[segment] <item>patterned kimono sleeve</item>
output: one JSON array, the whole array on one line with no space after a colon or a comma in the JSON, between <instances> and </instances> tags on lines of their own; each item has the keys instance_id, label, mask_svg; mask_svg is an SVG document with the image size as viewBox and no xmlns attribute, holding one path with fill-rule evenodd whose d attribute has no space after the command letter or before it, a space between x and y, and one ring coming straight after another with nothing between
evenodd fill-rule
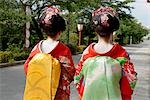
<instances>
[{"instance_id":1,"label":"patterned kimono sleeve","mask_svg":"<svg viewBox=\"0 0 150 100\"><path fill-rule=\"evenodd\" d=\"M75 69L72 57L72 55L69 49L68 48L66 55L63 56L59 56L59 60L61 64L62 67L63 65L63 69L66 71L64 73L66 77L67 77L69 82L72 82L73 80L74 75L75 73ZM62 69L62 71L63 71L63 70Z\"/></svg>"},{"instance_id":2,"label":"patterned kimono sleeve","mask_svg":"<svg viewBox=\"0 0 150 100\"><path fill-rule=\"evenodd\" d=\"M74 78L74 83L76 86L78 92L81 97L84 89L84 84L83 79L84 77L82 71L83 62L89 57L90 57L89 53L89 49L88 51L89 47L87 47L83 53L81 58L76 68L76 70Z\"/></svg>"},{"instance_id":3,"label":"patterned kimono sleeve","mask_svg":"<svg viewBox=\"0 0 150 100\"><path fill-rule=\"evenodd\" d=\"M81 71L82 69L82 63L83 65L82 57L78 64L76 68L75 76L74 77L74 84L75 84L77 89L80 95L80 91L82 87L83 77L83 75Z\"/></svg>"},{"instance_id":4,"label":"patterned kimono sleeve","mask_svg":"<svg viewBox=\"0 0 150 100\"><path fill-rule=\"evenodd\" d=\"M120 86L122 97L123 100L131 100L131 96L135 87L137 80L137 73L135 71L133 63L131 62L129 56L128 56L126 61L123 66L122 71L122 77L120 81Z\"/></svg>"}]
</instances>

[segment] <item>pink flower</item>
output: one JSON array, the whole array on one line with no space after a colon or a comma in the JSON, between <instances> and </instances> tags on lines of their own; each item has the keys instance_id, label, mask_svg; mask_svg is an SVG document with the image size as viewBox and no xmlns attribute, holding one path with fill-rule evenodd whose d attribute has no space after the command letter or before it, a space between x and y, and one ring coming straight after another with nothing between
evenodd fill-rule
<instances>
[{"instance_id":1,"label":"pink flower","mask_svg":"<svg viewBox=\"0 0 150 100\"><path fill-rule=\"evenodd\" d=\"M46 24L50 22L49 21L52 17L53 15L57 15L59 13L59 9L58 9L54 7L51 6L47 8L46 11L46 15L44 20L44 24L45 22Z\"/></svg>"},{"instance_id":2,"label":"pink flower","mask_svg":"<svg viewBox=\"0 0 150 100\"><path fill-rule=\"evenodd\" d=\"M99 8L92 13L92 16L94 16L108 13L112 15L112 16L116 16L118 14L112 9L114 8L108 7L102 7L100 8Z\"/></svg>"},{"instance_id":3,"label":"pink flower","mask_svg":"<svg viewBox=\"0 0 150 100\"><path fill-rule=\"evenodd\" d=\"M101 16L101 24L106 27L110 27L109 26L108 22L107 22L109 18L108 18L107 14L105 14Z\"/></svg>"}]
</instances>

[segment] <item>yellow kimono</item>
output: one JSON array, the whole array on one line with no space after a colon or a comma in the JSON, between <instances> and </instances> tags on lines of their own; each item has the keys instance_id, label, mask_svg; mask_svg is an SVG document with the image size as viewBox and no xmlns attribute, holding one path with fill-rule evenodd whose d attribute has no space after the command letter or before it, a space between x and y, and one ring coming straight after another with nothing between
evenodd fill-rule
<instances>
[{"instance_id":1,"label":"yellow kimono","mask_svg":"<svg viewBox=\"0 0 150 100\"><path fill-rule=\"evenodd\" d=\"M61 72L60 65L59 61L51 56L50 54L39 53L35 55L29 63L27 76L26 77L26 83L24 93L24 100L54 100L59 83L60 75Z\"/></svg>"}]
</instances>

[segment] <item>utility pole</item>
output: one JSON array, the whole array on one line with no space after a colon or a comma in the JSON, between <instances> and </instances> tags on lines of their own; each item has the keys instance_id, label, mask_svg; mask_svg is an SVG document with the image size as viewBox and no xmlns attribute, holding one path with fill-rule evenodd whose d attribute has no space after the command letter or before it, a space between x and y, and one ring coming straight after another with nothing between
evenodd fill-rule
<instances>
[{"instance_id":1,"label":"utility pole","mask_svg":"<svg viewBox=\"0 0 150 100\"><path fill-rule=\"evenodd\" d=\"M2 38L1 33L2 35L2 30L0 26L0 52L2 49Z\"/></svg>"},{"instance_id":2,"label":"utility pole","mask_svg":"<svg viewBox=\"0 0 150 100\"><path fill-rule=\"evenodd\" d=\"M24 50L26 50L30 45L29 36L30 38L30 29L29 31L30 27L30 22L26 22L24 30ZM30 16L31 14L31 5L33 5L29 3L28 0L20 0L20 1L24 7L24 10L27 16Z\"/></svg>"},{"instance_id":3,"label":"utility pole","mask_svg":"<svg viewBox=\"0 0 150 100\"><path fill-rule=\"evenodd\" d=\"M25 48L28 48L30 45L29 36L30 38L30 29L29 31L30 27L30 22L26 22L25 36ZM27 5L26 8L26 14L27 16L31 15L31 10L30 6Z\"/></svg>"}]
</instances>

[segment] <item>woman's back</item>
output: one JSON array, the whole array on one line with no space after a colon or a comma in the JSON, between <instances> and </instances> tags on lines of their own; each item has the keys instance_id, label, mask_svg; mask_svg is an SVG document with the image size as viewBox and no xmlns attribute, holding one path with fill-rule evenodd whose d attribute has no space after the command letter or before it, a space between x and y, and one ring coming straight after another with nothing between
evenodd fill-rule
<instances>
[{"instance_id":1,"label":"woman's back","mask_svg":"<svg viewBox=\"0 0 150 100\"><path fill-rule=\"evenodd\" d=\"M84 91L82 100L121 100L121 95L119 82L121 78L121 68L120 64L117 60L110 57L104 56L97 56L88 59L83 63L83 67L82 72L83 72L84 80L83 80L85 83Z\"/></svg>"}]
</instances>

